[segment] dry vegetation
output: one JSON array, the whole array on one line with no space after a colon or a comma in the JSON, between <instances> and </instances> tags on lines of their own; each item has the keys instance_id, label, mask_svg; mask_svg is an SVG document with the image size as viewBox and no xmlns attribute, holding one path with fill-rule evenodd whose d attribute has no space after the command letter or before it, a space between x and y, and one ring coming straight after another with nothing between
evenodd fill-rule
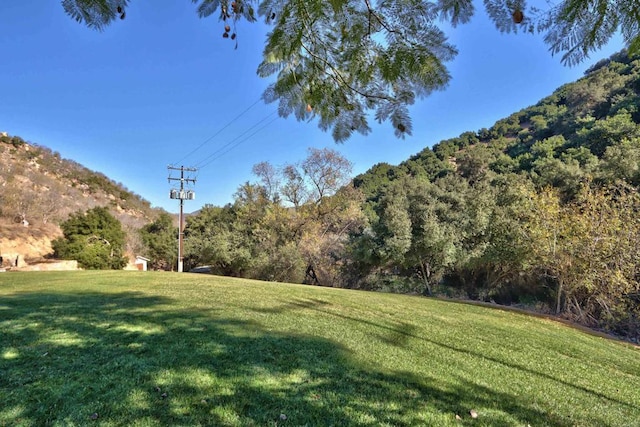
<instances>
[{"instance_id":1,"label":"dry vegetation","mask_svg":"<svg viewBox=\"0 0 640 427\"><path fill-rule=\"evenodd\" d=\"M125 188L122 184L116 183L100 173L92 171L73 161L61 158L60 154L39 145L24 141L21 137L2 134L0 141L0 254L20 254L28 260L40 258L51 252L51 240L61 235L58 224L68 218L71 213L82 211L98 206L106 206L120 222L131 237L128 247L134 252L136 245L135 230L148 222L157 215L157 211L151 208L149 202Z\"/></svg>"}]
</instances>

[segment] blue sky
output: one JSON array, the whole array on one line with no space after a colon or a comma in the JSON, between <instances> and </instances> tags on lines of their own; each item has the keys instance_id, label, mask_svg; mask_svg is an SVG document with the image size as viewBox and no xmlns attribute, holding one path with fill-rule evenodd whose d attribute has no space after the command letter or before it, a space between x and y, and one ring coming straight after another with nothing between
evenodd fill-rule
<instances>
[{"instance_id":1,"label":"blue sky","mask_svg":"<svg viewBox=\"0 0 640 427\"><path fill-rule=\"evenodd\" d=\"M177 213L178 202L170 199L167 165L178 163L187 166L206 164L197 172L196 200L186 202L185 211L193 211L208 203L220 205L233 201L233 194L242 182L254 180L250 168L263 160L276 166L303 160L309 147L336 149L354 163L354 176L381 162L396 164L428 146L466 131L491 126L495 121L540 100L561 85L581 77L588 66L624 47L619 37L578 67L565 67L549 53L540 36L500 34L487 19L480 3L473 21L447 33L460 52L448 66L453 79L447 89L418 101L411 109L414 126L413 136L398 140L389 124L372 124L373 132L367 136L356 135L343 144L335 144L330 135L319 130L316 122L297 122L294 117L277 118L276 105L257 102L270 81L256 77L267 27L261 24L238 23L238 48L228 39L222 39L223 25L215 17L199 19L190 0L132 1L125 20L117 21L103 32L91 30L67 17L58 1L26 0L3 0L0 6L2 21L0 36L0 130L49 148L121 183L155 205Z\"/></svg>"}]
</instances>

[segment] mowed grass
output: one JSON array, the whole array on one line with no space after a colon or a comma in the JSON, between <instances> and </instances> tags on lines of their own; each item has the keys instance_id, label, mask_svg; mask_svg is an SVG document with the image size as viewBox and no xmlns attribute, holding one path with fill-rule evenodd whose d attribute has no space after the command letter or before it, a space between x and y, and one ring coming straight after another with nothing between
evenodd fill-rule
<instances>
[{"instance_id":1,"label":"mowed grass","mask_svg":"<svg viewBox=\"0 0 640 427\"><path fill-rule=\"evenodd\" d=\"M640 426L640 349L627 344L590 335L555 322L517 313L426 298L262 282L192 274L121 272L55 272L47 273L5 273L0 275L0 426L201 426L457 426Z\"/></svg>"}]
</instances>

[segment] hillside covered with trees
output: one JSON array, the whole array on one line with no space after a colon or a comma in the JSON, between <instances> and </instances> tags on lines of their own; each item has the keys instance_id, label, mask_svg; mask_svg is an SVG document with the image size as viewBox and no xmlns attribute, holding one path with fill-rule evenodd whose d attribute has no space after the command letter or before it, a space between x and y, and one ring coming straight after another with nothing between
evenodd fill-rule
<instances>
[{"instance_id":1,"label":"hillside covered with trees","mask_svg":"<svg viewBox=\"0 0 640 427\"><path fill-rule=\"evenodd\" d=\"M333 150L312 150L301 163L278 166L262 163L254 166L257 182L240 185L234 202L224 207L208 206L186 221L186 266L207 265L216 274L371 290L453 296L507 304L519 304L558 314L584 324L638 338L640 322L640 217L640 163L640 59L622 52L591 67L582 80L563 86L543 100L477 132L470 131L427 148L399 165L379 164L348 182L350 163ZM156 262L169 264L173 254L162 250L173 231L167 224L149 224L145 240L156 253Z\"/></svg>"}]
</instances>

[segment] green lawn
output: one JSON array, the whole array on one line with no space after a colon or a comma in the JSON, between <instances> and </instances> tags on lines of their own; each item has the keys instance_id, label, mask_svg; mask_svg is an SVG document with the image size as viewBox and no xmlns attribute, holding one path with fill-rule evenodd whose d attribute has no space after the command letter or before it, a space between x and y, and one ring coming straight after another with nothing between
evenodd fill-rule
<instances>
[{"instance_id":1,"label":"green lawn","mask_svg":"<svg viewBox=\"0 0 640 427\"><path fill-rule=\"evenodd\" d=\"M561 324L517 313L417 297L271 283L190 274L123 272L0 273L0 426L70 426L75 425L116 426L332 426L460 425L477 426L640 426L640 350L630 345L586 334Z\"/></svg>"}]
</instances>

